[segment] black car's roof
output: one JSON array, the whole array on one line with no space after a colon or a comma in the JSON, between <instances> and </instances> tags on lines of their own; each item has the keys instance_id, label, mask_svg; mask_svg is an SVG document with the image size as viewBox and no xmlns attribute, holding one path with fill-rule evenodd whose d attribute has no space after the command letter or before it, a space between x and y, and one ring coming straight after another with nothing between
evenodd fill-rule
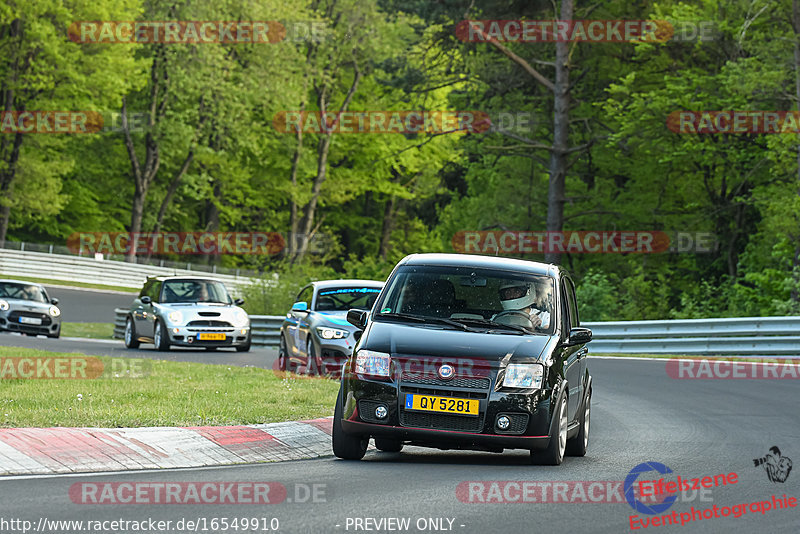
<instances>
[{"instance_id":1,"label":"black car's roof","mask_svg":"<svg viewBox=\"0 0 800 534\"><path fill-rule=\"evenodd\" d=\"M460 254L427 253L429 254L413 254L405 257L398 265L405 266L434 266L467 267L515 271L550 276L555 276L559 274L561 269L557 265L504 257Z\"/></svg>"}]
</instances>

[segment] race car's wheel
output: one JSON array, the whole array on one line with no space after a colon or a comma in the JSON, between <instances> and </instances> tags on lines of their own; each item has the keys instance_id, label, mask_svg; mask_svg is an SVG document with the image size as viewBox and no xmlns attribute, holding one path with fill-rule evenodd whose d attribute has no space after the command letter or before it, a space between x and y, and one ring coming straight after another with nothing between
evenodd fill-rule
<instances>
[{"instance_id":1,"label":"race car's wheel","mask_svg":"<svg viewBox=\"0 0 800 534\"><path fill-rule=\"evenodd\" d=\"M312 339L309 337L307 344L306 351L307 362L306 365L306 375L311 376L319 374L319 368L317 360L317 355L315 345Z\"/></svg>"},{"instance_id":2,"label":"race car's wheel","mask_svg":"<svg viewBox=\"0 0 800 534\"><path fill-rule=\"evenodd\" d=\"M549 435L550 437L548 447L542 451L531 451L531 463L538 465L560 465L563 461L566 447L567 435L567 397L566 393L562 393L556 411L553 416Z\"/></svg>"},{"instance_id":3,"label":"race car's wheel","mask_svg":"<svg viewBox=\"0 0 800 534\"><path fill-rule=\"evenodd\" d=\"M571 456L576 456L580 457L585 456L587 451L590 425L591 399L591 388L587 394L585 399L583 409L579 421L579 431L577 435L567 441L566 453Z\"/></svg>"},{"instance_id":4,"label":"race car's wheel","mask_svg":"<svg viewBox=\"0 0 800 534\"><path fill-rule=\"evenodd\" d=\"M375 447L380 450L384 452L400 452L403 448L403 443L398 440L396 440L385 438L375 438Z\"/></svg>"},{"instance_id":5,"label":"race car's wheel","mask_svg":"<svg viewBox=\"0 0 800 534\"><path fill-rule=\"evenodd\" d=\"M279 345L278 364L278 369L281 371L294 371L294 367L291 362L289 356L285 338L281 333Z\"/></svg>"},{"instance_id":6,"label":"race car's wheel","mask_svg":"<svg viewBox=\"0 0 800 534\"><path fill-rule=\"evenodd\" d=\"M344 433L342 428L343 404L342 388L341 387L336 402L332 432L332 446L334 455L339 458L347 460L358 460L362 459L366 452L368 445L369 439L361 436L355 436Z\"/></svg>"},{"instance_id":7,"label":"race car's wheel","mask_svg":"<svg viewBox=\"0 0 800 534\"><path fill-rule=\"evenodd\" d=\"M126 348L132 349L136 349L140 346L140 342L138 341L135 329L135 326L131 317L127 317L126 322L124 336L124 341Z\"/></svg>"},{"instance_id":8,"label":"race car's wheel","mask_svg":"<svg viewBox=\"0 0 800 534\"><path fill-rule=\"evenodd\" d=\"M249 352L251 348L251 339L249 336L246 344L242 345L237 345L235 348L237 352Z\"/></svg>"},{"instance_id":9,"label":"race car's wheel","mask_svg":"<svg viewBox=\"0 0 800 534\"><path fill-rule=\"evenodd\" d=\"M159 351L168 351L170 347L170 343L168 335L166 328L164 324L161 320L157 320L155 326L154 341L155 349Z\"/></svg>"}]
</instances>

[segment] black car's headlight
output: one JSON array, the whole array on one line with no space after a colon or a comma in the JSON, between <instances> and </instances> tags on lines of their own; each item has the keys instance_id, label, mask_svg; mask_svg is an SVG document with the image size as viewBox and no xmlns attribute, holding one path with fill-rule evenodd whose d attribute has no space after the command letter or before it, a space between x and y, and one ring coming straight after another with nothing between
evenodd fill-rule
<instances>
[{"instance_id":1,"label":"black car's headlight","mask_svg":"<svg viewBox=\"0 0 800 534\"><path fill-rule=\"evenodd\" d=\"M0 299L0 311L7 311L10 307L9 303L7 301Z\"/></svg>"},{"instance_id":2,"label":"black car's headlight","mask_svg":"<svg viewBox=\"0 0 800 534\"><path fill-rule=\"evenodd\" d=\"M349 335L349 331L338 329L327 327L317 327L317 332L319 336L323 339L343 339Z\"/></svg>"},{"instance_id":3,"label":"black car's headlight","mask_svg":"<svg viewBox=\"0 0 800 534\"><path fill-rule=\"evenodd\" d=\"M540 388L543 382L544 370L544 365L537 363L529 364L509 364L506 368L502 387L523 388Z\"/></svg>"},{"instance_id":4,"label":"black car's headlight","mask_svg":"<svg viewBox=\"0 0 800 534\"><path fill-rule=\"evenodd\" d=\"M356 373L360 374L384 377L388 377L389 373L391 357L390 354L363 349L357 352L356 357Z\"/></svg>"},{"instance_id":5,"label":"black car's headlight","mask_svg":"<svg viewBox=\"0 0 800 534\"><path fill-rule=\"evenodd\" d=\"M53 305L49 309L49 313L52 317L56 317L60 316L61 313L59 308ZM0 309L2 309L2 307L0 304Z\"/></svg>"}]
</instances>

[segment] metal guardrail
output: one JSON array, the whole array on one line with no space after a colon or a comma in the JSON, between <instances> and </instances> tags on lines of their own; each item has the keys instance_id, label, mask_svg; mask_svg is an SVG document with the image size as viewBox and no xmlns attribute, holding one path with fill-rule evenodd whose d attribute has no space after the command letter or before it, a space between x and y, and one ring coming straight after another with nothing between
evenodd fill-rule
<instances>
[{"instance_id":1,"label":"metal guardrail","mask_svg":"<svg viewBox=\"0 0 800 534\"><path fill-rule=\"evenodd\" d=\"M110 285L135 289L140 289L147 276L168 276L172 275L193 276L207 276L223 281L234 293L238 293L238 286L252 284L254 280L249 277L173 268L106 260L99 261L92 258L51 254L44 252L36 252L0 249L0 275L7 277L20 276L87 283Z\"/></svg>"},{"instance_id":2,"label":"metal guardrail","mask_svg":"<svg viewBox=\"0 0 800 534\"><path fill-rule=\"evenodd\" d=\"M768 356L776 355L800 358L800 317L753 317L743 318L613 322L593 322L581 324L593 331L593 340L589 345L590 354L618 353L633 354L639 353L658 354ZM279 346L279 329L284 317L251 315L253 344L257 346ZM114 337L122 339L124 332L124 322L126 309L116 309Z\"/></svg>"}]
</instances>

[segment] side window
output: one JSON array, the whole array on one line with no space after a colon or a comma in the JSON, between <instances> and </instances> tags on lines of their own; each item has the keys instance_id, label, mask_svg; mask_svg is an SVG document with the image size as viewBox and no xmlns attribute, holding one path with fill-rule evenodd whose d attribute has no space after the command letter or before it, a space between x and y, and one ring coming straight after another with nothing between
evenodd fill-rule
<instances>
[{"instance_id":1,"label":"side window","mask_svg":"<svg viewBox=\"0 0 800 534\"><path fill-rule=\"evenodd\" d=\"M296 302L306 302L310 310L311 305L311 301L313 292L313 286L307 286L298 294Z\"/></svg>"},{"instance_id":2,"label":"side window","mask_svg":"<svg viewBox=\"0 0 800 534\"><path fill-rule=\"evenodd\" d=\"M580 325L579 320L578 309L576 301L575 291L574 284L569 278L566 285L567 287L568 302L569 304L569 311L570 321L571 327L576 327Z\"/></svg>"}]
</instances>

